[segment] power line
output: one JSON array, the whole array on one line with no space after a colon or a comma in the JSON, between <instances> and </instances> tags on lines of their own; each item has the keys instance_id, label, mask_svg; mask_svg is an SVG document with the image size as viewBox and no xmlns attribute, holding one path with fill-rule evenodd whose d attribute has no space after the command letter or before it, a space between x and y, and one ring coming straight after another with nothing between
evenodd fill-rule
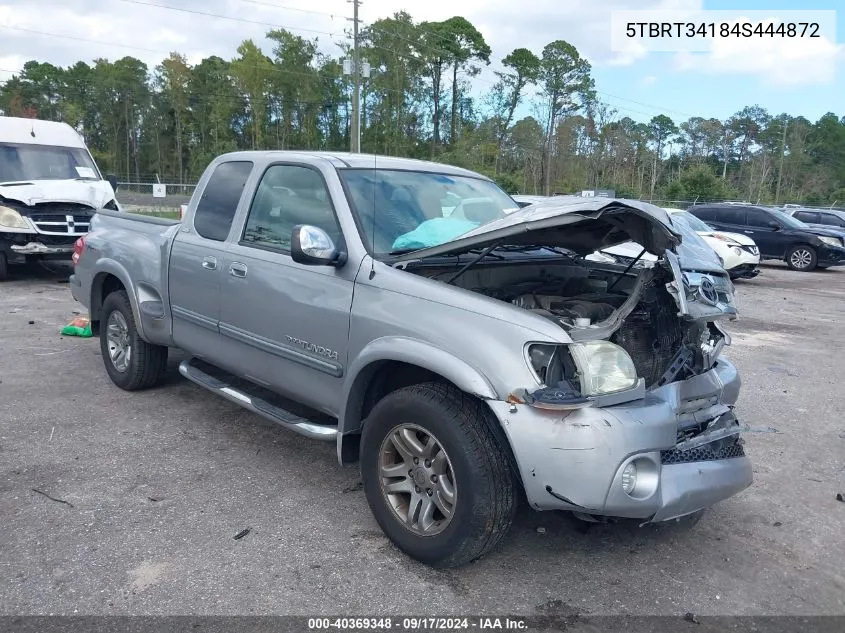
<instances>
[{"instance_id":1,"label":"power line","mask_svg":"<svg viewBox=\"0 0 845 633\"><path fill-rule=\"evenodd\" d=\"M308 14L326 16L333 18L337 17L345 17L340 14L336 14L325 12L282 5L278 5L273 3L259 0L239 0L242 2L259 6L269 7L275 9L293 11Z\"/></svg>"},{"instance_id":2,"label":"power line","mask_svg":"<svg viewBox=\"0 0 845 633\"><path fill-rule=\"evenodd\" d=\"M238 17L198 10L159 4L142 0L119 0L127 3L173 11L222 19L243 23L288 30L299 31L328 35L334 37L338 35L337 33L320 30L297 27L291 27Z\"/></svg>"},{"instance_id":3,"label":"power line","mask_svg":"<svg viewBox=\"0 0 845 633\"><path fill-rule=\"evenodd\" d=\"M127 3L186 13L287 30L324 34L335 37L338 33L312 29L293 27L192 9L159 4L142 0L120 0ZM69 35L43 32L38 30L0 25L1 28L51 37L124 48L166 55L170 52L133 45L96 40ZM370 30L380 32L391 37L407 42L419 50L439 53L449 56L453 53L446 50L425 45L383 28L369 24ZM695 115L623 97L596 89L595 93L643 106L659 112L666 112L691 117ZM259 0L239 0L242 2L284 10L299 11L303 13L328 16L334 18L334 14L273 4ZM371 44L370 48L388 52L400 57L424 63L426 60L414 55ZM416 28L436 36L442 41L447 41L444 36L418 24ZM271 72L280 72L310 76L308 73L299 73L287 69L267 68ZM474 81L492 86L496 83L475 76ZM648 114L628 108L617 106L618 109L648 116ZM502 57L491 55L491 59L503 61ZM392 92L405 94L402 90L388 89Z\"/></svg>"}]
</instances>

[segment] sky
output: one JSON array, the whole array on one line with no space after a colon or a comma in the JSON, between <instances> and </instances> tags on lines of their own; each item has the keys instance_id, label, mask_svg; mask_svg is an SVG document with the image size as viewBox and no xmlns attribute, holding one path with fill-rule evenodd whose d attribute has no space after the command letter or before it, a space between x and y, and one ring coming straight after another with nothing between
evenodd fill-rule
<instances>
[{"instance_id":1,"label":"sky","mask_svg":"<svg viewBox=\"0 0 845 633\"><path fill-rule=\"evenodd\" d=\"M728 44L716 42L710 50L699 52L614 51L611 45L611 11L636 9L707 10L831 10L844 7L841 0L545 0L464 0L459 4L451 0L364 0L359 15L365 24L404 9L417 21L440 21L459 13L478 27L493 50L491 63L474 82L474 92L479 96L491 88L503 57L517 47L527 47L539 54L546 43L560 38L571 43L591 62L598 95L621 115L642 121L663 113L678 122L693 116L727 118L747 105L760 105L773 114L784 112L814 121L829 111L845 117L845 10L841 11L836 26L836 40L826 39L813 42L772 42L756 38ZM31 59L63 66L102 57L114 59L129 55L142 59L153 69L171 50L182 52L193 64L211 53L230 60L243 39L252 38L271 53L263 35L271 28L286 28L299 36L317 38L322 51L336 56L341 51L334 43L346 40L353 6L345 0L75 0L33 0L11 3L0 0L0 82Z\"/></svg>"}]
</instances>

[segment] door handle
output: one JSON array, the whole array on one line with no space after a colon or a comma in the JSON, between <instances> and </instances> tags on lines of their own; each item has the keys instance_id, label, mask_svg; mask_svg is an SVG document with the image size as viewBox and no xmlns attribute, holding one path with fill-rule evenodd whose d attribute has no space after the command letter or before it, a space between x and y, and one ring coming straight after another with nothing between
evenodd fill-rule
<instances>
[{"instance_id":1,"label":"door handle","mask_svg":"<svg viewBox=\"0 0 845 633\"><path fill-rule=\"evenodd\" d=\"M755 232L753 231L747 230L743 231L747 234L752 234Z\"/></svg>"},{"instance_id":2,"label":"door handle","mask_svg":"<svg viewBox=\"0 0 845 633\"><path fill-rule=\"evenodd\" d=\"M247 265L237 262L230 263L229 272L232 276L242 278L246 277L247 271Z\"/></svg>"},{"instance_id":3,"label":"door handle","mask_svg":"<svg viewBox=\"0 0 845 633\"><path fill-rule=\"evenodd\" d=\"M216 270L217 266L217 258L210 256L206 257L202 260L202 267L209 270Z\"/></svg>"}]
</instances>

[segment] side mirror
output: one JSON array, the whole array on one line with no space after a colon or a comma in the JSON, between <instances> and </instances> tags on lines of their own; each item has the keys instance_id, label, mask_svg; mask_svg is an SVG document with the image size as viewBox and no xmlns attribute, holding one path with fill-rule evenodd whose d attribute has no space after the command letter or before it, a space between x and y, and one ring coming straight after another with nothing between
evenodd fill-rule
<instances>
[{"instance_id":1,"label":"side mirror","mask_svg":"<svg viewBox=\"0 0 845 633\"><path fill-rule=\"evenodd\" d=\"M117 177L113 174L109 174L105 176L105 180L110 184L114 192L116 193L118 188L118 184Z\"/></svg>"},{"instance_id":2,"label":"side mirror","mask_svg":"<svg viewBox=\"0 0 845 633\"><path fill-rule=\"evenodd\" d=\"M777 222L773 221L768 221L767 226L776 231L780 230L781 226Z\"/></svg>"},{"instance_id":3,"label":"side mirror","mask_svg":"<svg viewBox=\"0 0 845 633\"><path fill-rule=\"evenodd\" d=\"M309 225L296 225L293 229L291 239L291 256L294 262L306 265L322 265L338 267L342 266L346 260L346 254L339 251L332 240L325 231L317 227Z\"/></svg>"}]
</instances>

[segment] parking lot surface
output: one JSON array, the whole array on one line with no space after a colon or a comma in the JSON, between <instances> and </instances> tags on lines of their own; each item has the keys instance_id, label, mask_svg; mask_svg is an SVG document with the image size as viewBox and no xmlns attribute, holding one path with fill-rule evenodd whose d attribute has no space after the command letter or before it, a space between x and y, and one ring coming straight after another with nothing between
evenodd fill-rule
<instances>
[{"instance_id":1,"label":"parking lot surface","mask_svg":"<svg viewBox=\"0 0 845 633\"><path fill-rule=\"evenodd\" d=\"M726 353L740 368L744 386L736 414L757 431L745 435L756 476L751 488L714 508L691 530L624 523L586 528L566 514L521 510L504 545L480 561L458 570L436 571L408 559L384 537L369 512L356 468L337 465L334 444L316 443L278 427L181 379L175 367L182 356L172 353L166 385L151 391L127 394L111 384L104 371L97 340L61 337L58 330L83 308L70 298L66 270L31 269L0 285L0 517L4 530L0 558L0 614L443 614L845 614L845 505L834 497L845 492L845 327L845 269L798 274L774 264L752 281L736 282L741 318L728 326L734 341Z\"/></svg>"}]
</instances>

